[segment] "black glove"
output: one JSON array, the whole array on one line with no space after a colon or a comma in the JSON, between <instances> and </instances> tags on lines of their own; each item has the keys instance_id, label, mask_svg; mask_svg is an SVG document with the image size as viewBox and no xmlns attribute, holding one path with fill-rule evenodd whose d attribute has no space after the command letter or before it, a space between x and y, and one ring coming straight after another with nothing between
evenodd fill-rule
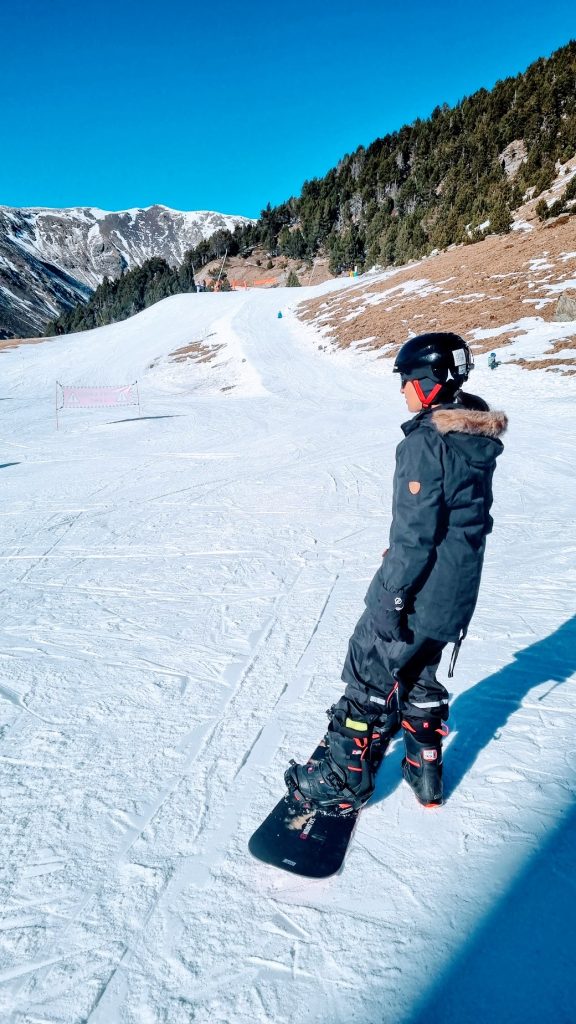
<instances>
[{"instance_id":1,"label":"black glove","mask_svg":"<svg viewBox=\"0 0 576 1024\"><path fill-rule=\"evenodd\" d=\"M404 597L400 594L394 594L380 587L377 596L377 606L372 609L375 631L383 639L388 640L401 641L405 639L404 605Z\"/></svg>"}]
</instances>

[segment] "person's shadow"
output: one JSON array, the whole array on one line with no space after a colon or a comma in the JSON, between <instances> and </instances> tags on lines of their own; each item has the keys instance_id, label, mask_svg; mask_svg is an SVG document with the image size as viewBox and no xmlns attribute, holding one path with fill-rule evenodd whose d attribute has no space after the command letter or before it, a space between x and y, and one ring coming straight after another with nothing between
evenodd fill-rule
<instances>
[{"instance_id":1,"label":"person's shadow","mask_svg":"<svg viewBox=\"0 0 576 1024\"><path fill-rule=\"evenodd\" d=\"M547 1020L562 1024L576 1020L572 983L576 937L576 888L574 884L574 866L576 859L576 805L568 802L557 810L556 828L550 829L509 886L476 925L440 975L433 978L407 1016L402 1018L403 1024L459 1024L464 1021L489 1019L493 1024L538 1024ZM475 760L478 753L504 725L532 687L551 682L533 701L545 707L549 692L569 679L576 669L576 618L572 618L548 637L515 654L513 662L473 687L454 702L454 715L459 731L447 757L449 792L453 792ZM573 794L576 781L571 751L566 752L566 786Z\"/></svg>"},{"instance_id":2,"label":"person's shadow","mask_svg":"<svg viewBox=\"0 0 576 1024\"><path fill-rule=\"evenodd\" d=\"M454 735L447 747L444 778L445 798L449 799L472 766L482 749L489 744L497 732L505 726L510 716L520 708L523 700L532 688L547 682L552 684L545 694L538 697L534 701L543 701L549 691L567 680L576 672L576 615L551 635L516 653L512 661L497 672L485 678L455 699L451 706L449 724ZM398 743L378 773L374 802L381 801L392 793L401 779L399 764L390 765L387 760L400 762L401 750Z\"/></svg>"}]
</instances>

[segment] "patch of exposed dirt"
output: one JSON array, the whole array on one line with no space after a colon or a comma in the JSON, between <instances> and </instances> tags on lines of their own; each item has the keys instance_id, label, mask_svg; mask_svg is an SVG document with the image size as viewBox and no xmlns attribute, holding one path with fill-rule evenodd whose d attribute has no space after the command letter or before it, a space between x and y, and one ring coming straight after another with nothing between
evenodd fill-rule
<instances>
[{"instance_id":1,"label":"patch of exposed dirt","mask_svg":"<svg viewBox=\"0 0 576 1024\"><path fill-rule=\"evenodd\" d=\"M559 355L567 350L576 350L576 337L571 338L566 338L553 342L549 350L551 356L545 358L528 360L524 358L513 359L509 361L518 364L529 370L538 369L552 369L560 371L567 375L571 375L576 374L576 358L561 356ZM573 368L568 368L571 363L575 363Z\"/></svg>"},{"instance_id":2,"label":"patch of exposed dirt","mask_svg":"<svg viewBox=\"0 0 576 1024\"><path fill-rule=\"evenodd\" d=\"M204 341L195 341L178 349L169 355L170 362L183 363L189 361L193 361L197 363L206 363L212 361L220 350L224 347L222 344L215 344L209 345Z\"/></svg>"},{"instance_id":3,"label":"patch of exposed dirt","mask_svg":"<svg viewBox=\"0 0 576 1024\"><path fill-rule=\"evenodd\" d=\"M259 287L268 288L285 286L290 272L294 270L302 286L319 284L334 277L328 269L328 258L316 257L311 267L305 261L291 259L284 256L270 257L264 251L255 250L250 257L235 256L226 259L223 269L233 289L238 290L245 288ZM214 260L195 272L196 281L201 285L204 281L208 286L214 279L210 273L217 276L222 265L222 260Z\"/></svg>"},{"instance_id":4,"label":"patch of exposed dirt","mask_svg":"<svg viewBox=\"0 0 576 1024\"><path fill-rule=\"evenodd\" d=\"M2 340L0 342L0 351L5 351L19 347L22 345L33 345L42 343L46 341L57 340L56 337L36 337L34 338L14 338Z\"/></svg>"}]
</instances>

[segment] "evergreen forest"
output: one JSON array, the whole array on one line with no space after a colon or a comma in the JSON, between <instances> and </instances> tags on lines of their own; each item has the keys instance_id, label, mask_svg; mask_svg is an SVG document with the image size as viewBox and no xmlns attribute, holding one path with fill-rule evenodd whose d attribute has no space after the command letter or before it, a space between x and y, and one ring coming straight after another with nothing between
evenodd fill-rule
<instances>
[{"instance_id":1,"label":"evergreen forest","mask_svg":"<svg viewBox=\"0 0 576 1024\"><path fill-rule=\"evenodd\" d=\"M157 257L149 259L141 265L113 280L106 278L96 289L86 304L80 303L50 323L47 335L65 334L97 327L123 320L141 311L162 299L174 294L196 290L192 265L187 255L180 267L172 268L164 259Z\"/></svg>"}]
</instances>

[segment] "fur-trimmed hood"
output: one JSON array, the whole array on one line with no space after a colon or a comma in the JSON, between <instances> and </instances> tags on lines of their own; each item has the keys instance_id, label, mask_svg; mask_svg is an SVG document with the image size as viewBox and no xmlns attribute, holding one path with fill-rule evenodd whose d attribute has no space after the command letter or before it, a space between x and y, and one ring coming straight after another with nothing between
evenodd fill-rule
<instances>
[{"instance_id":1,"label":"fur-trimmed hood","mask_svg":"<svg viewBox=\"0 0 576 1024\"><path fill-rule=\"evenodd\" d=\"M501 411L487 411L456 407L434 409L432 413L431 419L438 432L443 435L453 432L483 436L496 439L506 431L508 423L508 419L505 413Z\"/></svg>"},{"instance_id":2,"label":"fur-trimmed hood","mask_svg":"<svg viewBox=\"0 0 576 1024\"><path fill-rule=\"evenodd\" d=\"M420 430L430 431L441 438L444 445L454 453L459 455L471 466L486 467L499 457L504 447L500 438L506 429L509 422L504 412L456 404L423 410L401 426L406 436Z\"/></svg>"}]
</instances>

